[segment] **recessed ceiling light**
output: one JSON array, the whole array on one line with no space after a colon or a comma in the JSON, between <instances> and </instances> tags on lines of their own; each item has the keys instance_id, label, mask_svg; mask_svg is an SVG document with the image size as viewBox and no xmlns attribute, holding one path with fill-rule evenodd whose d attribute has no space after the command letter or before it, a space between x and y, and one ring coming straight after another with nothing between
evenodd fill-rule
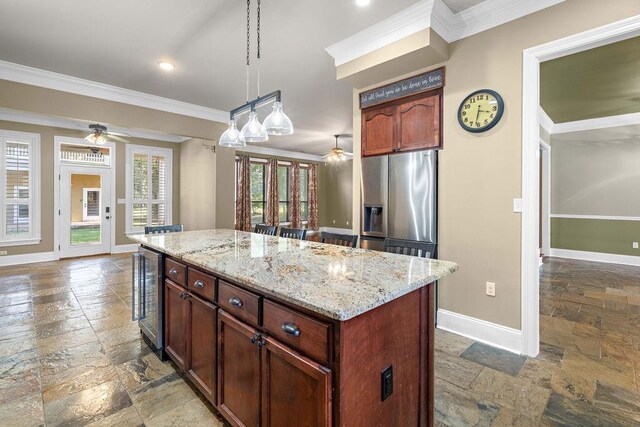
<instances>
[{"instance_id":1,"label":"recessed ceiling light","mask_svg":"<svg viewBox=\"0 0 640 427\"><path fill-rule=\"evenodd\" d=\"M158 61L158 63L157 63L160 68L165 71L172 71L175 69L175 65L173 63L166 61Z\"/></svg>"},{"instance_id":2,"label":"recessed ceiling light","mask_svg":"<svg viewBox=\"0 0 640 427\"><path fill-rule=\"evenodd\" d=\"M366 6L370 4L370 0L356 0L356 4L359 6Z\"/></svg>"}]
</instances>

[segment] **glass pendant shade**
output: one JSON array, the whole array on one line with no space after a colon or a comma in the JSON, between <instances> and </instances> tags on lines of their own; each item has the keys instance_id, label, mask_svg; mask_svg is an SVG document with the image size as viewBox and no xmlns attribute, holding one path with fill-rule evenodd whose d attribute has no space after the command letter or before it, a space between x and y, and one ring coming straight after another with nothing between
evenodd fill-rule
<instances>
[{"instance_id":1,"label":"glass pendant shade","mask_svg":"<svg viewBox=\"0 0 640 427\"><path fill-rule=\"evenodd\" d=\"M107 141L102 134L98 133L94 133L86 137L85 140L86 140L95 144L100 145L104 145Z\"/></svg>"},{"instance_id":2,"label":"glass pendant shade","mask_svg":"<svg viewBox=\"0 0 640 427\"><path fill-rule=\"evenodd\" d=\"M267 132L264 126L258 121L257 114L254 110L249 113L249 120L243 127L238 138L242 141L251 143L254 142L263 142L268 141L269 137Z\"/></svg>"},{"instance_id":3,"label":"glass pendant shade","mask_svg":"<svg viewBox=\"0 0 640 427\"><path fill-rule=\"evenodd\" d=\"M294 131L292 123L288 116L284 113L281 102L275 102L273 106L273 110L266 118L263 125L269 135L291 135Z\"/></svg>"},{"instance_id":4,"label":"glass pendant shade","mask_svg":"<svg viewBox=\"0 0 640 427\"><path fill-rule=\"evenodd\" d=\"M223 147L237 148L246 146L246 143L240 139L240 133L237 128L235 120L231 120L229 123L229 127L221 136L219 140L219 145Z\"/></svg>"}]
</instances>

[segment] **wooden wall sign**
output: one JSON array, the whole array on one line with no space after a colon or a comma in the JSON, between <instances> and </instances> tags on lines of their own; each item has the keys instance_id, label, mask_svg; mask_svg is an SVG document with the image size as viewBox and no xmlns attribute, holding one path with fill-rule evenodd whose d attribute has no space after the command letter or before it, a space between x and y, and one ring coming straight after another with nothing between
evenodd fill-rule
<instances>
[{"instance_id":1,"label":"wooden wall sign","mask_svg":"<svg viewBox=\"0 0 640 427\"><path fill-rule=\"evenodd\" d=\"M443 87L445 80L445 68L443 67L412 77L381 87L364 92L360 94L360 109L364 109L376 105L430 90Z\"/></svg>"}]
</instances>

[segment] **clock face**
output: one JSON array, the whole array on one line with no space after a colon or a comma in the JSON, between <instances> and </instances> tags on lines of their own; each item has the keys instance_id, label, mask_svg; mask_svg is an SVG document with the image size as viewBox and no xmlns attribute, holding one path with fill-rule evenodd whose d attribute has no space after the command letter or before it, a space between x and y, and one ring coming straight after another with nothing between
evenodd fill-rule
<instances>
[{"instance_id":1,"label":"clock face","mask_svg":"<svg viewBox=\"0 0 640 427\"><path fill-rule=\"evenodd\" d=\"M463 129L475 133L483 132L492 128L498 123L502 116L504 109L504 103L501 96L495 91L484 89L475 92L469 95L461 104L458 111L458 120Z\"/></svg>"}]
</instances>

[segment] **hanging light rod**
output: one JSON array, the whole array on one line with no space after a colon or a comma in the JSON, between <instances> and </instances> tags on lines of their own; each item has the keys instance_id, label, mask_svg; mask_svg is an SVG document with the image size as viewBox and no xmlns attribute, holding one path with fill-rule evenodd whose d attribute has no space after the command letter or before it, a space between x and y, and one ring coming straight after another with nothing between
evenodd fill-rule
<instances>
[{"instance_id":1,"label":"hanging light rod","mask_svg":"<svg viewBox=\"0 0 640 427\"><path fill-rule=\"evenodd\" d=\"M277 90L265 95L261 96L238 107L230 111L230 119L233 120L237 117L248 112L253 111L260 107L268 104L272 102L281 102L281 90Z\"/></svg>"}]
</instances>

